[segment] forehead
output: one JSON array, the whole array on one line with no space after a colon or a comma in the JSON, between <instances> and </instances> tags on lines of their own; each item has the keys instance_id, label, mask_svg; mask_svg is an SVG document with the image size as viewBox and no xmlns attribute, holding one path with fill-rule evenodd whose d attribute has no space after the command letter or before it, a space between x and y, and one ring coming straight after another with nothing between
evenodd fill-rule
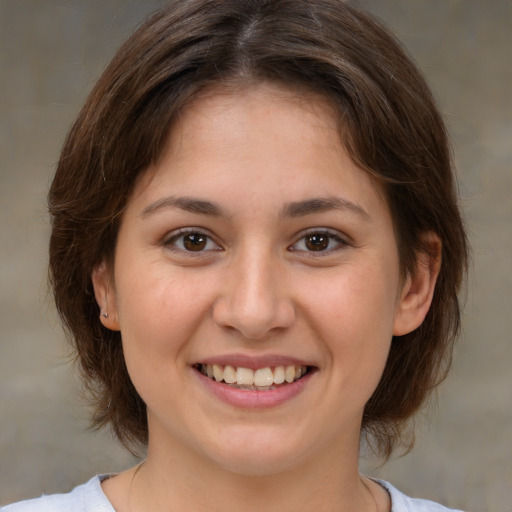
<instances>
[{"instance_id":1,"label":"forehead","mask_svg":"<svg viewBox=\"0 0 512 512\"><path fill-rule=\"evenodd\" d=\"M224 188L230 192L228 198L234 196L244 183L258 187L263 184L274 191L279 190L286 196L299 200L304 198L291 196L304 194L304 183L314 184L318 196L330 195L333 183L343 178L345 185L357 190L361 199L367 190L383 199L382 189L375 179L354 164L343 144L344 135L339 113L328 99L321 95L272 83L254 83L235 86L217 86L206 89L183 108L172 124L166 146L158 162L145 172L137 187L139 191L151 184L150 188L155 191L160 187L177 188L197 184L199 179L203 190Z\"/></svg>"},{"instance_id":2,"label":"forehead","mask_svg":"<svg viewBox=\"0 0 512 512\"><path fill-rule=\"evenodd\" d=\"M334 141L337 145L341 144L343 132L338 113L329 99L317 93L303 89L294 88L273 82L251 82L219 84L208 87L197 94L181 108L171 124L166 150L186 150L186 143L203 135L207 146L213 143L222 144L228 142L224 128L230 128L229 141L234 144L261 142L262 127L270 134L267 126L270 121L274 128L272 131L279 131L281 135L289 134L290 138L307 138L312 130L304 130L306 123L317 132L322 132L326 144Z\"/></svg>"}]
</instances>

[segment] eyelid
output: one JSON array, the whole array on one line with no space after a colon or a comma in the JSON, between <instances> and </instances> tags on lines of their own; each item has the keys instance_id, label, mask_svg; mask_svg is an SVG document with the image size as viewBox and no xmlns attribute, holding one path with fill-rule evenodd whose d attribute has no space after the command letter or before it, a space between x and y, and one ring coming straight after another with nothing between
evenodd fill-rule
<instances>
[{"instance_id":1,"label":"eyelid","mask_svg":"<svg viewBox=\"0 0 512 512\"><path fill-rule=\"evenodd\" d=\"M171 233L166 234L162 241L162 245L166 248L171 251L189 256L198 256L208 254L212 252L223 250L221 246L214 237L207 229L192 226L190 227L181 227L170 232ZM216 247L213 249L205 249L197 251L190 251L177 247L173 242L188 234L197 234L205 236L210 241L214 243Z\"/></svg>"},{"instance_id":2,"label":"eyelid","mask_svg":"<svg viewBox=\"0 0 512 512\"><path fill-rule=\"evenodd\" d=\"M329 255L339 251L348 246L352 245L350 239L345 235L336 230L322 227L313 227L299 233L296 237L296 241L287 248L292 252L300 252L312 257L320 257ZM323 250L316 251L304 249L297 249L293 247L303 240L309 235L316 235L314 234L326 235L332 240L338 241L336 247Z\"/></svg>"}]
</instances>

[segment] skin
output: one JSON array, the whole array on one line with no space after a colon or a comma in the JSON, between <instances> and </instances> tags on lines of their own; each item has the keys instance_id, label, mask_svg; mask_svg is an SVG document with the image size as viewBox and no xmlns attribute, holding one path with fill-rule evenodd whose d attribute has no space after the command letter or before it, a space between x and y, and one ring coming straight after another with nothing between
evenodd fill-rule
<instances>
[{"instance_id":1,"label":"skin","mask_svg":"<svg viewBox=\"0 0 512 512\"><path fill-rule=\"evenodd\" d=\"M121 331L126 362L133 383L147 405L149 432L148 458L135 475L134 469L103 482L104 491L118 511L177 510L307 511L390 510L389 498L380 486L358 475L358 449L363 408L379 382L393 335L405 334L420 325L429 308L439 264L421 253L417 273L402 280L391 215L378 185L351 161L340 141L338 123L328 103L320 97L306 96L273 84L252 85L234 90L212 90L190 105L172 128L167 148L156 166L146 171L137 183L121 220L113 270L102 264L92 275L97 301L108 317L100 317L105 327ZM297 358L314 369L299 392L279 405L260 408L236 406L219 399L201 380L193 364L233 355L253 360L258 357ZM189 229L207 243L192 251L189 241L179 230ZM433 234L424 234L432 249L440 246ZM322 208L312 208L310 199L323 199ZM315 235L320 238L320 250L311 250ZM303 209L289 207L301 202Z\"/></svg>"}]
</instances>

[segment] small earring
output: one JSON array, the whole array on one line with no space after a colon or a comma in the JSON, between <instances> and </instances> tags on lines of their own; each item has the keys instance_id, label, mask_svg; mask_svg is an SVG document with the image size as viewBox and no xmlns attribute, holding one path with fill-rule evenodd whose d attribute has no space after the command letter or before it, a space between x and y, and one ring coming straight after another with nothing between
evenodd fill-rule
<instances>
[{"instance_id":1,"label":"small earring","mask_svg":"<svg viewBox=\"0 0 512 512\"><path fill-rule=\"evenodd\" d=\"M104 312L101 312L101 316L104 318L108 318L108 313Z\"/></svg>"}]
</instances>

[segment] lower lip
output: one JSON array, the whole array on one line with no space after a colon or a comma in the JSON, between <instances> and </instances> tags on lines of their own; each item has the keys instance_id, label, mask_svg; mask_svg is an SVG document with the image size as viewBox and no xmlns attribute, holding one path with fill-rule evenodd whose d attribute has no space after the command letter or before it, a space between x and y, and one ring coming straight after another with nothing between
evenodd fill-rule
<instances>
[{"instance_id":1,"label":"lower lip","mask_svg":"<svg viewBox=\"0 0 512 512\"><path fill-rule=\"evenodd\" d=\"M193 370L202 383L211 393L224 402L235 407L250 409L261 409L275 407L285 403L292 399L302 392L305 387L315 372L309 372L298 380L291 383L278 386L273 389L259 391L257 390L246 390L233 387L224 383L213 380L204 375L197 370Z\"/></svg>"}]
</instances>

